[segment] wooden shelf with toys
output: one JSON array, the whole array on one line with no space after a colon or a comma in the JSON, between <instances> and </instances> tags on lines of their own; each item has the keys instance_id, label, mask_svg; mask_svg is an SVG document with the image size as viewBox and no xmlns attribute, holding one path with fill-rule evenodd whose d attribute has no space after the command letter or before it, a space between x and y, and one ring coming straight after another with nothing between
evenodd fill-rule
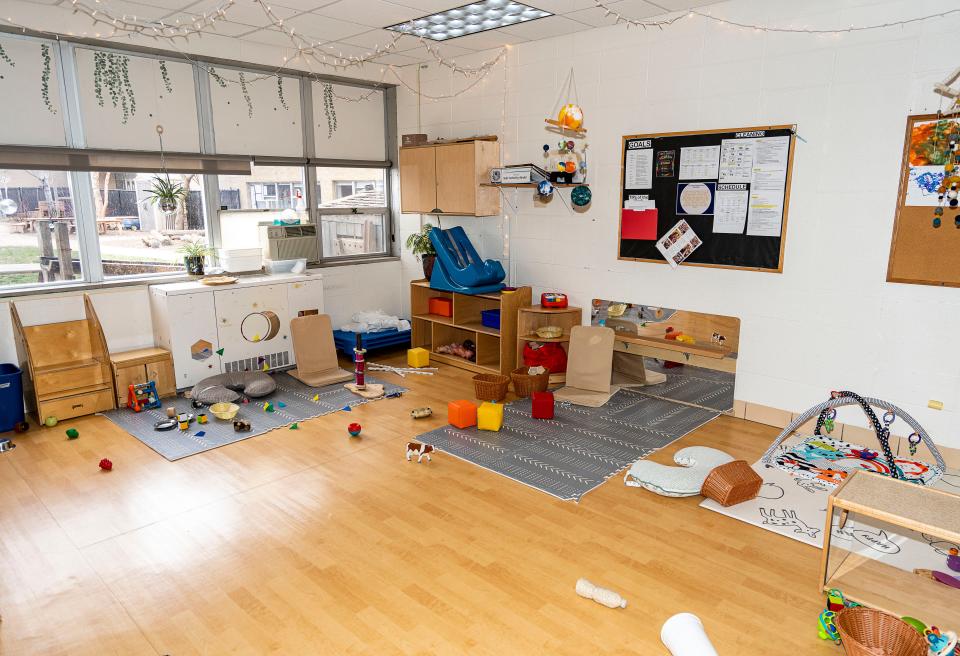
<instances>
[{"instance_id":1,"label":"wooden shelf with toys","mask_svg":"<svg viewBox=\"0 0 960 656\"><path fill-rule=\"evenodd\" d=\"M479 373L499 373L507 376L516 366L515 342L516 338L518 309L531 303L531 287L520 287L495 293L470 295L431 289L428 280L411 281L412 347L421 347L430 351L431 360ZM499 327L485 325L483 318L499 310ZM472 343L472 349L461 348L465 342ZM469 356L463 358L457 351Z\"/></svg>"},{"instance_id":2,"label":"wooden shelf with toys","mask_svg":"<svg viewBox=\"0 0 960 656\"><path fill-rule=\"evenodd\" d=\"M932 543L948 545L960 543L960 497L948 491L870 473L859 471L852 474L829 496L825 532L825 543L821 562L820 585L824 592L834 589L840 590L846 599L900 617L916 618L930 626L953 628L957 626L957 607L960 590L932 579L929 571L921 570L909 571L858 553L855 545L846 546L830 529L835 523L841 528L856 528L860 518L869 518L921 533ZM952 571L945 555L943 569L954 579L960 578L957 572Z\"/></svg>"},{"instance_id":3,"label":"wooden shelf with toys","mask_svg":"<svg viewBox=\"0 0 960 656\"><path fill-rule=\"evenodd\" d=\"M570 331L573 326L581 325L582 319L582 309L578 307L554 308L537 305L519 308L517 332L517 353L516 357L517 367L524 364L523 355L524 349L529 342L546 343L558 343L566 352L570 337ZM553 327L561 329L561 334L554 337L542 337L537 335L537 331L547 327ZM550 385L565 384L566 377L565 373L550 373Z\"/></svg>"}]
</instances>

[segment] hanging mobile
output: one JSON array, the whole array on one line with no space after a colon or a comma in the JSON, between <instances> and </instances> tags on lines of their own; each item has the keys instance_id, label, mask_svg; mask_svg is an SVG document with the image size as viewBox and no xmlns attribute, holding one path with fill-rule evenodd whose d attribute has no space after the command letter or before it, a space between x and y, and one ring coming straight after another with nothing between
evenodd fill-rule
<instances>
[{"instance_id":1,"label":"hanging mobile","mask_svg":"<svg viewBox=\"0 0 960 656\"><path fill-rule=\"evenodd\" d=\"M824 429L828 434L832 433L835 428L835 421L837 414L836 408L830 408L827 414L824 419L823 426Z\"/></svg>"},{"instance_id":2,"label":"hanging mobile","mask_svg":"<svg viewBox=\"0 0 960 656\"><path fill-rule=\"evenodd\" d=\"M909 435L907 439L909 447L909 452L911 456L915 456L917 452L917 448L922 440L921 436L915 432Z\"/></svg>"}]
</instances>

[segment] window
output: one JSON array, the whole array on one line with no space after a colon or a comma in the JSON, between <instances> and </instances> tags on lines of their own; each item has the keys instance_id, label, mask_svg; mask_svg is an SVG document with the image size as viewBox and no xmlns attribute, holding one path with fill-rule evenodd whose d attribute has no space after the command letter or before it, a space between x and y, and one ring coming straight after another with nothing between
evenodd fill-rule
<instances>
[{"instance_id":1,"label":"window","mask_svg":"<svg viewBox=\"0 0 960 656\"><path fill-rule=\"evenodd\" d=\"M305 198L305 169L298 166L271 166L253 164L250 175L219 175L221 248L255 248L260 246L259 224L295 217L306 223L308 216Z\"/></svg>"},{"instance_id":2,"label":"window","mask_svg":"<svg viewBox=\"0 0 960 656\"><path fill-rule=\"evenodd\" d=\"M167 175L151 173L106 172L93 172L89 174L92 185L97 228L104 278L180 272L185 270L181 248L188 242L207 241L202 175L196 174L169 174L169 181L183 188L185 201L178 204L175 211L166 212L151 197L150 190L158 180L165 182Z\"/></svg>"},{"instance_id":3,"label":"window","mask_svg":"<svg viewBox=\"0 0 960 656\"><path fill-rule=\"evenodd\" d=\"M59 171L23 170L0 170L0 285L30 285L65 282L82 278L70 173Z\"/></svg>"},{"instance_id":4,"label":"window","mask_svg":"<svg viewBox=\"0 0 960 656\"><path fill-rule=\"evenodd\" d=\"M317 200L322 239L322 257L327 258L351 257L387 253L386 233L387 203L385 189L385 169L317 167Z\"/></svg>"}]
</instances>

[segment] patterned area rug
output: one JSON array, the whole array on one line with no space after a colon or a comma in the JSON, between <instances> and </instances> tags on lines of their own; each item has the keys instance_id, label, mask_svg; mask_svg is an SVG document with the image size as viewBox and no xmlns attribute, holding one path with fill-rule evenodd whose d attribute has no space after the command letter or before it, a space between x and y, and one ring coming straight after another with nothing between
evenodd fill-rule
<instances>
[{"instance_id":1,"label":"patterned area rug","mask_svg":"<svg viewBox=\"0 0 960 656\"><path fill-rule=\"evenodd\" d=\"M253 430L246 432L234 432L232 421L220 421L207 411L209 422L203 426L194 421L187 431L158 431L154 429L155 422L166 418L165 408L173 405L181 412L198 413L183 396L165 399L161 408L136 413L126 408L100 413L168 460L172 461L250 438L293 423L339 411L346 406L354 407L368 401L348 391L340 383L319 388L311 388L283 372L273 374L277 384L277 390L269 396L241 405L237 418L249 421ZM367 376L367 382L384 384L385 395L405 392L407 389ZM267 412L262 408L267 400L273 404L274 412Z\"/></svg>"},{"instance_id":2,"label":"patterned area rug","mask_svg":"<svg viewBox=\"0 0 960 656\"><path fill-rule=\"evenodd\" d=\"M505 405L504 427L498 432L480 431L475 428L463 429L448 426L420 435L417 439L447 453L562 499L579 501L582 496L637 460L671 443L716 417L716 412L666 401L629 390L619 390L604 407L592 408L557 402L554 420L532 419L530 399L521 400Z\"/></svg>"},{"instance_id":3,"label":"patterned area rug","mask_svg":"<svg viewBox=\"0 0 960 656\"><path fill-rule=\"evenodd\" d=\"M646 369L663 373L668 377L665 383L643 387L643 393L671 400L697 405L722 412L728 412L733 410L735 374L707 369L690 365L667 369L651 358L645 358Z\"/></svg>"}]
</instances>

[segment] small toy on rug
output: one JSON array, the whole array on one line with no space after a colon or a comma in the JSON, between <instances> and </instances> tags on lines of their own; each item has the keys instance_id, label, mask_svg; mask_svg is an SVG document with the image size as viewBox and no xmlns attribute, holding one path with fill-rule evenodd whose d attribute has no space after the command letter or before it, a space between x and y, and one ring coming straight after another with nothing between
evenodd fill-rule
<instances>
[{"instance_id":1,"label":"small toy on rug","mask_svg":"<svg viewBox=\"0 0 960 656\"><path fill-rule=\"evenodd\" d=\"M437 371L437 367L429 367L425 365L422 367L398 367L371 362L367 362L368 370L372 371L394 373L405 379L407 374L428 375L433 375Z\"/></svg>"},{"instance_id":2,"label":"small toy on rug","mask_svg":"<svg viewBox=\"0 0 960 656\"><path fill-rule=\"evenodd\" d=\"M428 417L432 415L432 409L429 407L422 407L411 410L411 417L415 419L419 419Z\"/></svg>"},{"instance_id":3,"label":"small toy on rug","mask_svg":"<svg viewBox=\"0 0 960 656\"><path fill-rule=\"evenodd\" d=\"M611 590L599 587L583 577L577 580L575 588L576 592L579 596L593 600L609 608L626 608L628 602L617 593Z\"/></svg>"},{"instance_id":4,"label":"small toy on rug","mask_svg":"<svg viewBox=\"0 0 960 656\"><path fill-rule=\"evenodd\" d=\"M49 427L53 427L57 425L58 419L52 415L47 417L44 421L45 426Z\"/></svg>"},{"instance_id":5,"label":"small toy on rug","mask_svg":"<svg viewBox=\"0 0 960 656\"><path fill-rule=\"evenodd\" d=\"M312 398L312 401L317 402L319 401L319 394L315 394Z\"/></svg>"},{"instance_id":6,"label":"small toy on rug","mask_svg":"<svg viewBox=\"0 0 960 656\"><path fill-rule=\"evenodd\" d=\"M204 437L206 433L202 430L195 433L195 437Z\"/></svg>"},{"instance_id":7,"label":"small toy on rug","mask_svg":"<svg viewBox=\"0 0 960 656\"><path fill-rule=\"evenodd\" d=\"M477 424L477 406L469 400L456 400L448 403L448 423L460 429L468 428Z\"/></svg>"},{"instance_id":8,"label":"small toy on rug","mask_svg":"<svg viewBox=\"0 0 960 656\"><path fill-rule=\"evenodd\" d=\"M554 418L555 406L553 393L548 390L543 392L533 392L532 397L531 412L533 418L548 420Z\"/></svg>"},{"instance_id":9,"label":"small toy on rug","mask_svg":"<svg viewBox=\"0 0 960 656\"><path fill-rule=\"evenodd\" d=\"M177 420L180 431L184 431L188 429L189 425L194 419L194 415L189 413L182 413L177 415Z\"/></svg>"},{"instance_id":10,"label":"small toy on rug","mask_svg":"<svg viewBox=\"0 0 960 656\"><path fill-rule=\"evenodd\" d=\"M157 389L155 381L147 381L149 382L132 384L128 386L128 392L127 407L138 413L145 409L154 409L162 406Z\"/></svg>"},{"instance_id":11,"label":"small toy on rug","mask_svg":"<svg viewBox=\"0 0 960 656\"><path fill-rule=\"evenodd\" d=\"M415 368L426 367L430 365L429 351L423 348L417 347L408 350L407 355L407 363L409 367Z\"/></svg>"},{"instance_id":12,"label":"small toy on rug","mask_svg":"<svg viewBox=\"0 0 960 656\"><path fill-rule=\"evenodd\" d=\"M661 640L673 656L719 656L706 633L702 622L696 615L689 613L680 613L669 618L662 627L660 636Z\"/></svg>"},{"instance_id":13,"label":"small toy on rug","mask_svg":"<svg viewBox=\"0 0 960 656\"><path fill-rule=\"evenodd\" d=\"M277 401L276 407L281 408L281 409L286 407L286 403L279 401L278 403Z\"/></svg>"},{"instance_id":14,"label":"small toy on rug","mask_svg":"<svg viewBox=\"0 0 960 656\"><path fill-rule=\"evenodd\" d=\"M191 402L191 406L195 409L200 409L204 407L204 403L200 400L196 399L192 399Z\"/></svg>"},{"instance_id":15,"label":"small toy on rug","mask_svg":"<svg viewBox=\"0 0 960 656\"><path fill-rule=\"evenodd\" d=\"M348 405L346 405L340 410L347 412L352 412L352 407Z\"/></svg>"},{"instance_id":16,"label":"small toy on rug","mask_svg":"<svg viewBox=\"0 0 960 656\"><path fill-rule=\"evenodd\" d=\"M207 424L208 422L208 418L206 414L204 413L198 413L196 419L199 424Z\"/></svg>"},{"instance_id":17,"label":"small toy on rug","mask_svg":"<svg viewBox=\"0 0 960 656\"><path fill-rule=\"evenodd\" d=\"M68 439L77 439L79 436L79 431L74 428L68 428L65 433Z\"/></svg>"},{"instance_id":18,"label":"small toy on rug","mask_svg":"<svg viewBox=\"0 0 960 656\"><path fill-rule=\"evenodd\" d=\"M297 430L300 428L299 427L298 423L294 422L289 427L290 430Z\"/></svg>"},{"instance_id":19,"label":"small toy on rug","mask_svg":"<svg viewBox=\"0 0 960 656\"><path fill-rule=\"evenodd\" d=\"M165 411L168 418L174 418L177 414L177 409L173 406L168 406Z\"/></svg>"},{"instance_id":20,"label":"small toy on rug","mask_svg":"<svg viewBox=\"0 0 960 656\"><path fill-rule=\"evenodd\" d=\"M274 406L271 402L266 402L263 407L264 412L273 412L275 411Z\"/></svg>"},{"instance_id":21,"label":"small toy on rug","mask_svg":"<svg viewBox=\"0 0 960 656\"><path fill-rule=\"evenodd\" d=\"M347 428L348 433L353 437L357 437L360 435L362 428L359 423L354 422L349 424Z\"/></svg>"},{"instance_id":22,"label":"small toy on rug","mask_svg":"<svg viewBox=\"0 0 960 656\"><path fill-rule=\"evenodd\" d=\"M238 419L233 421L233 427L236 432L243 432L250 431L252 428L250 421L242 420Z\"/></svg>"},{"instance_id":23,"label":"small toy on rug","mask_svg":"<svg viewBox=\"0 0 960 656\"><path fill-rule=\"evenodd\" d=\"M164 431L171 430L179 425L176 416L163 420L157 421L154 425L154 429L158 431Z\"/></svg>"},{"instance_id":24,"label":"small toy on rug","mask_svg":"<svg viewBox=\"0 0 960 656\"><path fill-rule=\"evenodd\" d=\"M414 442L409 442L406 446L406 457L407 461L410 461L412 456L417 455L417 462L420 463L425 455L429 463L431 460L430 454L434 452L434 447L431 445Z\"/></svg>"},{"instance_id":25,"label":"small toy on rug","mask_svg":"<svg viewBox=\"0 0 960 656\"><path fill-rule=\"evenodd\" d=\"M106 458L100 460L98 467L102 470L107 471L111 471L113 467L112 461Z\"/></svg>"}]
</instances>

